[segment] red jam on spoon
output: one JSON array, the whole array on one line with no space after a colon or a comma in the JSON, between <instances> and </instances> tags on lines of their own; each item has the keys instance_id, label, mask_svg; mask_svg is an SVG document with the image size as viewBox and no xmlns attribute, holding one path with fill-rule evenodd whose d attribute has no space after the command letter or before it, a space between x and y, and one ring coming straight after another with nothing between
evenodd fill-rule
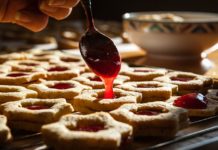
<instances>
[{"instance_id":1,"label":"red jam on spoon","mask_svg":"<svg viewBox=\"0 0 218 150\"><path fill-rule=\"evenodd\" d=\"M191 93L189 94L188 94L181 96L174 101L173 105L179 107L190 109L206 109L207 107L207 105L208 101L206 97L200 93Z\"/></svg>"},{"instance_id":2,"label":"red jam on spoon","mask_svg":"<svg viewBox=\"0 0 218 150\"><path fill-rule=\"evenodd\" d=\"M25 73L11 73L6 75L9 77L19 77L29 75Z\"/></svg>"},{"instance_id":3,"label":"red jam on spoon","mask_svg":"<svg viewBox=\"0 0 218 150\"><path fill-rule=\"evenodd\" d=\"M81 2L87 16L88 28L87 32L83 35L79 43L79 46L81 54L83 58L87 64L94 73L101 78L104 83L105 87L105 91L104 98L108 98L109 99L114 97L113 86L114 79L116 78L120 70L121 64L121 62L119 54L117 49L115 45L111 39L101 33L97 31L94 25L91 8L91 1L89 0L81 0Z\"/></svg>"},{"instance_id":4,"label":"red jam on spoon","mask_svg":"<svg viewBox=\"0 0 218 150\"><path fill-rule=\"evenodd\" d=\"M76 86L74 84L68 83L58 83L50 87L51 88L63 90L66 89L74 88Z\"/></svg>"},{"instance_id":5,"label":"red jam on spoon","mask_svg":"<svg viewBox=\"0 0 218 150\"><path fill-rule=\"evenodd\" d=\"M49 72L59 72L68 70L70 70L66 67L56 66L58 67L53 67L48 69Z\"/></svg>"},{"instance_id":6,"label":"red jam on spoon","mask_svg":"<svg viewBox=\"0 0 218 150\"><path fill-rule=\"evenodd\" d=\"M174 81L179 81L186 82L190 81L194 79L194 77L182 76L181 77L179 76L175 77L171 77L170 79Z\"/></svg>"},{"instance_id":7,"label":"red jam on spoon","mask_svg":"<svg viewBox=\"0 0 218 150\"><path fill-rule=\"evenodd\" d=\"M80 126L73 130L80 131L94 132L97 132L101 130L104 130L106 128L102 125L90 125L88 126Z\"/></svg>"},{"instance_id":8,"label":"red jam on spoon","mask_svg":"<svg viewBox=\"0 0 218 150\"><path fill-rule=\"evenodd\" d=\"M44 105L32 105L24 107L31 110L36 110L49 109L51 107Z\"/></svg>"},{"instance_id":9,"label":"red jam on spoon","mask_svg":"<svg viewBox=\"0 0 218 150\"><path fill-rule=\"evenodd\" d=\"M152 116L157 115L164 112L161 111L163 110L148 110L144 109L146 110L140 110L136 112L134 112L135 114L140 115L145 115Z\"/></svg>"}]
</instances>

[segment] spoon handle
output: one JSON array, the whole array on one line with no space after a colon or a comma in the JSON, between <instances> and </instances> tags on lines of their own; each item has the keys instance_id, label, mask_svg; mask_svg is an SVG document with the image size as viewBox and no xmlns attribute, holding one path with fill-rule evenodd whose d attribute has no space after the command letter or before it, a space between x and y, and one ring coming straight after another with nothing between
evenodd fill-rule
<instances>
[{"instance_id":1,"label":"spoon handle","mask_svg":"<svg viewBox=\"0 0 218 150\"><path fill-rule=\"evenodd\" d=\"M91 0L81 0L81 3L85 11L87 19L88 29L95 29L93 18L91 4Z\"/></svg>"}]
</instances>

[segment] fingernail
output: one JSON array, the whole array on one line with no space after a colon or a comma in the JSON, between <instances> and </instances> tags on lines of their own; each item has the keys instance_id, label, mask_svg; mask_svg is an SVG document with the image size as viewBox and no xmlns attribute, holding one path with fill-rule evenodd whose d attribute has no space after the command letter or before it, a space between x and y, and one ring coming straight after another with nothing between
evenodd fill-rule
<instances>
[{"instance_id":1,"label":"fingernail","mask_svg":"<svg viewBox=\"0 0 218 150\"><path fill-rule=\"evenodd\" d=\"M61 6L65 4L66 2L66 0L49 0L49 3L47 3L51 6Z\"/></svg>"},{"instance_id":2,"label":"fingernail","mask_svg":"<svg viewBox=\"0 0 218 150\"><path fill-rule=\"evenodd\" d=\"M17 12L15 16L15 20L21 22L25 22L26 23L31 22L31 18L26 14L21 12Z\"/></svg>"}]
</instances>

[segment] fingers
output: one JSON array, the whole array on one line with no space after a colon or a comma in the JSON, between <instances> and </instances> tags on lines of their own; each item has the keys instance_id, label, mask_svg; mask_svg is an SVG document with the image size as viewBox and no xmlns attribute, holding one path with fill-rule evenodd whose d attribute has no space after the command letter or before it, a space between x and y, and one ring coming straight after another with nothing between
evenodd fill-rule
<instances>
[{"instance_id":1,"label":"fingers","mask_svg":"<svg viewBox=\"0 0 218 150\"><path fill-rule=\"evenodd\" d=\"M40 4L40 10L45 14L49 16L58 20L60 20L64 19L69 16L72 10L72 8L68 8L54 7L49 6L48 2L50 1L47 0L42 0Z\"/></svg>"},{"instance_id":2,"label":"fingers","mask_svg":"<svg viewBox=\"0 0 218 150\"><path fill-rule=\"evenodd\" d=\"M74 7L78 4L79 0L49 0L48 3L49 6L54 7L66 8L70 8Z\"/></svg>"},{"instance_id":3,"label":"fingers","mask_svg":"<svg viewBox=\"0 0 218 150\"><path fill-rule=\"evenodd\" d=\"M41 31L43 29L47 26L48 22L48 16L40 12L36 12L32 10L30 11L25 10L17 12L15 18L14 22L19 25L24 27L35 32Z\"/></svg>"},{"instance_id":4,"label":"fingers","mask_svg":"<svg viewBox=\"0 0 218 150\"><path fill-rule=\"evenodd\" d=\"M0 21L2 21L4 17L7 7L8 3L8 0L0 0Z\"/></svg>"}]
</instances>

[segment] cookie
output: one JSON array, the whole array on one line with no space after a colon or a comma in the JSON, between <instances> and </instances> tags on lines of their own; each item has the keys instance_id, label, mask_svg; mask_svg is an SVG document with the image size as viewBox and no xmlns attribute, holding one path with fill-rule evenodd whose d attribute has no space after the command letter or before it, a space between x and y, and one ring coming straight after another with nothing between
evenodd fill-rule
<instances>
[{"instance_id":1,"label":"cookie","mask_svg":"<svg viewBox=\"0 0 218 150\"><path fill-rule=\"evenodd\" d=\"M114 88L115 99L105 99L104 96L104 89L86 90L82 92L82 93L75 97L73 102L72 103L74 107L75 110L84 113L90 113L98 111L110 111L115 109L119 107L124 104L129 103L134 103L141 102L141 94L136 92L129 92L119 89Z\"/></svg>"},{"instance_id":2,"label":"cookie","mask_svg":"<svg viewBox=\"0 0 218 150\"><path fill-rule=\"evenodd\" d=\"M76 96L82 92L84 90L92 89L91 87L83 85L78 82L70 80L62 81L43 81L42 83L29 85L28 88L38 92L38 97L41 98L64 98L68 100L73 100L75 96Z\"/></svg>"},{"instance_id":3,"label":"cookie","mask_svg":"<svg viewBox=\"0 0 218 150\"><path fill-rule=\"evenodd\" d=\"M8 54L1 54L0 57L0 63L3 63L9 60L24 60L28 58L29 56L30 58L30 54L24 53L12 53Z\"/></svg>"},{"instance_id":4,"label":"cookie","mask_svg":"<svg viewBox=\"0 0 218 150\"><path fill-rule=\"evenodd\" d=\"M193 74L195 73L184 72L174 71L169 73L164 76L155 78L154 80L157 81L178 85L178 91L180 95L188 93L196 92L200 90L203 90L203 88L210 87L212 84L212 79L201 75Z\"/></svg>"},{"instance_id":5,"label":"cookie","mask_svg":"<svg viewBox=\"0 0 218 150\"><path fill-rule=\"evenodd\" d=\"M1 73L0 76L0 84L5 85L19 85L24 84L35 81L39 80L41 78L45 78L46 76L45 72L11 72L9 73Z\"/></svg>"},{"instance_id":6,"label":"cookie","mask_svg":"<svg viewBox=\"0 0 218 150\"><path fill-rule=\"evenodd\" d=\"M168 99L174 94L176 93L178 88L177 85L167 84L169 83L163 83L155 81L145 81L141 82L140 81L136 82L127 82L121 85L115 86L118 88L128 91L132 91L142 93L142 102L159 101L164 101Z\"/></svg>"},{"instance_id":7,"label":"cookie","mask_svg":"<svg viewBox=\"0 0 218 150\"><path fill-rule=\"evenodd\" d=\"M106 149L111 149L115 150L120 148L123 143L124 145L126 141L131 138L132 132L132 127L127 124L122 123L115 120L107 113L103 112L96 113L87 115L66 115L61 118L58 122L42 126L42 135L45 143L50 147L56 150L62 149L67 150L86 150L91 149L95 150Z\"/></svg>"},{"instance_id":8,"label":"cookie","mask_svg":"<svg viewBox=\"0 0 218 150\"><path fill-rule=\"evenodd\" d=\"M166 137L171 137L175 136L178 130L182 128L187 126L189 121L188 117L187 110L181 108L175 107L165 102L159 102L161 101L157 102L152 102L141 104L126 104L115 110L110 112L111 115L117 120L121 122L127 123L133 127L133 135L134 137L143 136Z\"/></svg>"},{"instance_id":9,"label":"cookie","mask_svg":"<svg viewBox=\"0 0 218 150\"><path fill-rule=\"evenodd\" d=\"M30 90L20 86L14 86L0 85L0 104L12 101L15 101L27 98L33 98L37 97L37 92L36 92L32 90Z\"/></svg>"},{"instance_id":10,"label":"cookie","mask_svg":"<svg viewBox=\"0 0 218 150\"><path fill-rule=\"evenodd\" d=\"M148 81L154 79L156 77L162 76L166 74L167 72L167 70L165 69L157 69L145 67L128 67L130 68L122 69L121 70L120 74L128 76L131 78L131 81Z\"/></svg>"},{"instance_id":11,"label":"cookie","mask_svg":"<svg viewBox=\"0 0 218 150\"><path fill-rule=\"evenodd\" d=\"M42 125L57 121L60 117L66 114L72 113L73 109L71 105L67 103L64 99L23 99L23 100L5 103L0 106L1 113L7 117L8 119L8 124L10 128L19 130L32 131L36 132L40 131Z\"/></svg>"},{"instance_id":12,"label":"cookie","mask_svg":"<svg viewBox=\"0 0 218 150\"><path fill-rule=\"evenodd\" d=\"M8 65L0 65L0 73L7 73L12 71L12 67Z\"/></svg>"},{"instance_id":13,"label":"cookie","mask_svg":"<svg viewBox=\"0 0 218 150\"><path fill-rule=\"evenodd\" d=\"M4 64L10 66L11 66L12 70L12 71L19 72L19 71L24 72L38 72L36 71L40 72L45 71L44 68L49 65L48 64L47 62L43 62L31 60L11 60L13 61L8 61Z\"/></svg>"},{"instance_id":14,"label":"cookie","mask_svg":"<svg viewBox=\"0 0 218 150\"><path fill-rule=\"evenodd\" d=\"M91 73L84 73L77 77L73 78L73 80L77 81L85 85L91 86L94 89L100 89L104 88L104 82L97 76L93 73L89 72ZM130 79L128 76L118 75L116 79L114 81L114 85L120 85L127 81L131 80Z\"/></svg>"},{"instance_id":15,"label":"cookie","mask_svg":"<svg viewBox=\"0 0 218 150\"><path fill-rule=\"evenodd\" d=\"M81 67L67 65L61 64L59 65L51 65L48 67L46 69L47 80L68 80L73 78L74 77L80 76L78 75L85 70L83 69L85 68Z\"/></svg>"},{"instance_id":16,"label":"cookie","mask_svg":"<svg viewBox=\"0 0 218 150\"><path fill-rule=\"evenodd\" d=\"M199 93L191 93L181 96L177 96L173 97L166 101L175 106L184 108L188 110L188 113L189 117L207 117L216 115L218 112L218 102L211 99L208 99L203 95Z\"/></svg>"},{"instance_id":17,"label":"cookie","mask_svg":"<svg viewBox=\"0 0 218 150\"><path fill-rule=\"evenodd\" d=\"M5 116L1 115L0 116L0 145L5 143L6 142L10 141L12 138L12 136L10 130L6 125L7 121L7 118Z\"/></svg>"}]
</instances>

